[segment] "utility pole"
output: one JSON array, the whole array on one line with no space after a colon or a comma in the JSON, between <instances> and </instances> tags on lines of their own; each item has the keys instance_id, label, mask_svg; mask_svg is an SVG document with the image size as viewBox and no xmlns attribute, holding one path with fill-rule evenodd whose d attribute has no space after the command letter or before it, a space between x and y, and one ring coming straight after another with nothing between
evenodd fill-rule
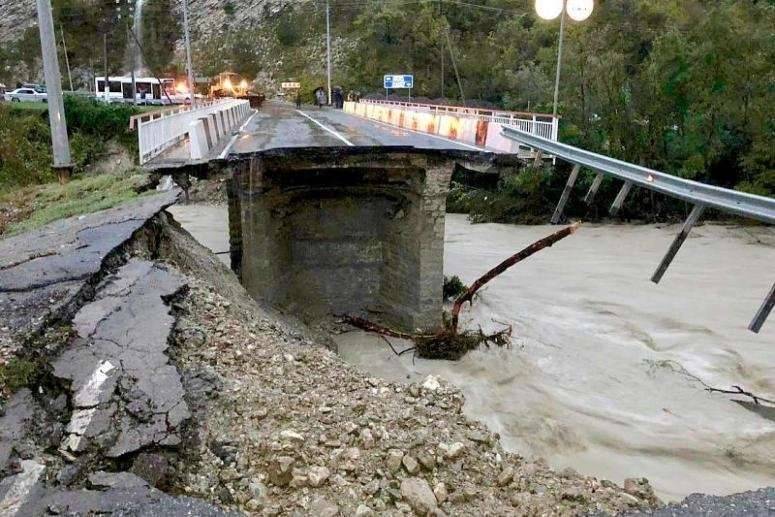
<instances>
[{"instance_id":1,"label":"utility pole","mask_svg":"<svg viewBox=\"0 0 775 517\"><path fill-rule=\"evenodd\" d=\"M37 0L38 23L40 35L45 78L46 79L48 108L52 140L53 156L53 166L62 184L68 180L73 166L71 159L61 85L61 78L58 61L52 12L50 0Z\"/></svg>"},{"instance_id":2,"label":"utility pole","mask_svg":"<svg viewBox=\"0 0 775 517\"><path fill-rule=\"evenodd\" d=\"M558 49L558 60L557 64L555 85L553 105L553 116L556 117L558 112L558 102L561 71L562 52L564 35L565 15L566 11L565 7L565 3L563 3L563 9L561 15L559 40Z\"/></svg>"},{"instance_id":3,"label":"utility pole","mask_svg":"<svg viewBox=\"0 0 775 517\"><path fill-rule=\"evenodd\" d=\"M192 61L192 56L190 42L190 31L188 13L188 0L183 0L184 34L186 51L187 67L187 77L189 93L191 97L191 107L194 108L196 104L195 93L195 85Z\"/></svg>"},{"instance_id":4,"label":"utility pole","mask_svg":"<svg viewBox=\"0 0 775 517\"><path fill-rule=\"evenodd\" d=\"M137 61L136 57L137 55L136 34L134 31L138 28L134 26L135 17L134 14L134 0L127 0L129 13L133 16L126 16L126 25L129 47L130 45L130 70L132 89L132 104L137 105L136 73L135 66ZM129 24L131 20L132 25Z\"/></svg>"},{"instance_id":5,"label":"utility pole","mask_svg":"<svg viewBox=\"0 0 775 517\"><path fill-rule=\"evenodd\" d=\"M69 63L69 58L67 53L67 49L65 39L62 25L60 23L60 30L63 48L63 52L65 58L69 81L70 91L74 91L73 89L73 85L71 71Z\"/></svg>"},{"instance_id":6,"label":"utility pole","mask_svg":"<svg viewBox=\"0 0 775 517\"><path fill-rule=\"evenodd\" d=\"M104 45L104 83L103 85L104 89L104 93L105 101L108 102L110 89L109 78L108 55L108 41L107 32L103 33Z\"/></svg>"},{"instance_id":7,"label":"utility pole","mask_svg":"<svg viewBox=\"0 0 775 517\"><path fill-rule=\"evenodd\" d=\"M332 94L331 79L331 45L330 22L330 4L328 0L326 2L326 28L327 34L326 38L327 54L327 80L328 102L329 106L331 103Z\"/></svg>"},{"instance_id":8,"label":"utility pole","mask_svg":"<svg viewBox=\"0 0 775 517\"><path fill-rule=\"evenodd\" d=\"M441 98L444 98L444 77L445 73L444 68L444 61L445 57L444 52L444 44L442 40L440 49L441 65ZM442 10L442 0L439 0L439 19L443 21Z\"/></svg>"}]
</instances>

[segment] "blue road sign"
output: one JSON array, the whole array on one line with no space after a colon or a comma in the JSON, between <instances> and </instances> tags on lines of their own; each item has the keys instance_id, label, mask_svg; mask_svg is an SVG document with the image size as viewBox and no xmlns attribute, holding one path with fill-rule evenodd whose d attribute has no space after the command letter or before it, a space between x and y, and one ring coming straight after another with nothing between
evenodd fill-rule
<instances>
[{"instance_id":1,"label":"blue road sign","mask_svg":"<svg viewBox=\"0 0 775 517\"><path fill-rule=\"evenodd\" d=\"M413 75L384 75L383 84L385 89L409 89L413 88Z\"/></svg>"}]
</instances>

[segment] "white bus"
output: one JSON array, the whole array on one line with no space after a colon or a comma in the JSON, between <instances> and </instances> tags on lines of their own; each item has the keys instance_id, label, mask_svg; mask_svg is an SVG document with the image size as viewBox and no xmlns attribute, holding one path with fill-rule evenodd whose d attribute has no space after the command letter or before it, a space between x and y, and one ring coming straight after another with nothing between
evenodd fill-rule
<instances>
[{"instance_id":1,"label":"white bus","mask_svg":"<svg viewBox=\"0 0 775 517\"><path fill-rule=\"evenodd\" d=\"M135 77L136 90L136 98L139 103L158 105L190 103L191 99L184 84L176 84L173 78L164 78L160 80L150 77ZM108 81L108 91L106 91L105 77L95 77L96 98L109 103L132 103L132 80L130 76L109 76Z\"/></svg>"}]
</instances>

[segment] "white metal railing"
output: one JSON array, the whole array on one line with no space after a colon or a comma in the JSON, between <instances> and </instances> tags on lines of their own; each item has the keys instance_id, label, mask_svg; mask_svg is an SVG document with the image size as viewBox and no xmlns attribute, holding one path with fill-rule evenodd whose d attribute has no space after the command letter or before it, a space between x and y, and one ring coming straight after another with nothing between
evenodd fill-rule
<instances>
[{"instance_id":1,"label":"white metal railing","mask_svg":"<svg viewBox=\"0 0 775 517\"><path fill-rule=\"evenodd\" d=\"M209 139L214 147L216 138L222 138L242 120L250 110L248 100L220 99L192 109L179 109L163 110L159 117L146 120L137 120L137 126L140 163L142 164L157 156L189 135L192 129L192 124L212 116L212 129L207 129L207 133L213 136Z\"/></svg>"},{"instance_id":2,"label":"white metal railing","mask_svg":"<svg viewBox=\"0 0 775 517\"><path fill-rule=\"evenodd\" d=\"M130 117L129 126L129 130L132 131L136 130L140 122L145 122L187 111L191 111L192 108L190 104L184 104L174 106L146 112ZM220 99L214 100L205 100L203 101L197 100L197 109L209 106L220 101Z\"/></svg>"},{"instance_id":3,"label":"white metal railing","mask_svg":"<svg viewBox=\"0 0 775 517\"><path fill-rule=\"evenodd\" d=\"M541 137L556 141L558 137L559 117L551 114L524 112L505 111L457 106L428 104L374 99L362 99L358 102L368 104L379 105L396 108L405 108L409 110L429 112L436 114L444 114L475 118L517 128Z\"/></svg>"}]
</instances>

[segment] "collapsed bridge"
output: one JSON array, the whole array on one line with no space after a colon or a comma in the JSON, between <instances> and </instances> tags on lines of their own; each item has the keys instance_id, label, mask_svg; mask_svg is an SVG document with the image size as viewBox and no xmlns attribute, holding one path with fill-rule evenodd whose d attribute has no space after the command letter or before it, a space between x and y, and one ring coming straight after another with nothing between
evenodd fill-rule
<instances>
[{"instance_id":1,"label":"collapsed bridge","mask_svg":"<svg viewBox=\"0 0 775 517\"><path fill-rule=\"evenodd\" d=\"M367 148L329 149L313 148L290 152L278 150L234 157L230 162L229 215L232 266L251 295L311 317L342 313L371 312L401 329L432 329L439 325L441 316L446 199L453 170L458 162L489 168L502 166L509 158L482 153L424 150L409 148Z\"/></svg>"},{"instance_id":2,"label":"collapsed bridge","mask_svg":"<svg viewBox=\"0 0 775 517\"><path fill-rule=\"evenodd\" d=\"M694 208L651 279L658 284L706 207L769 224L775 223L775 200L697 183L556 142L556 121L524 120L516 116L461 109L451 114L448 108L403 103L373 102L365 106L348 102L346 113L335 110L307 112L274 102L252 115L232 138L233 144L221 153L228 161L214 160L211 164L225 164L232 177L230 217L233 268L239 272L252 295L312 315L356 310L378 312L383 319L410 330L435 326L440 318L445 200L453 168L505 174L530 160L537 164L541 159L564 160L574 165L551 222L558 223L582 167L597 173L585 200L590 205L605 176L623 182L610 211L615 216L635 186L689 202ZM758 333L775 304L774 285L748 328ZM166 165L173 170L208 169L207 163Z\"/></svg>"}]
</instances>

